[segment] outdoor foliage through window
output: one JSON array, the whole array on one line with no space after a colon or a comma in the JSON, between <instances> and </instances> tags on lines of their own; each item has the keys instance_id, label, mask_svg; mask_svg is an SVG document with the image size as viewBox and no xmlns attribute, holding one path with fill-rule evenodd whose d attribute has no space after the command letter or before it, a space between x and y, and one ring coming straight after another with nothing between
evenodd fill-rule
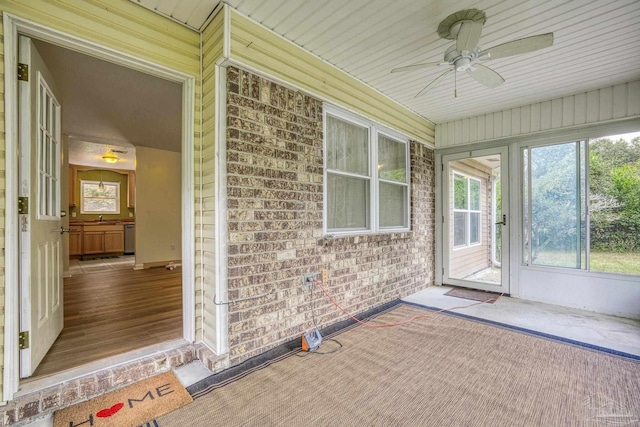
<instances>
[{"instance_id":1,"label":"outdoor foliage through window","mask_svg":"<svg viewBox=\"0 0 640 427\"><path fill-rule=\"evenodd\" d=\"M524 248L525 262L531 264L570 267L605 272L640 274L640 133L591 139L588 143L588 160L585 141L528 148L523 152L524 168L524 194L531 192L530 205L524 196ZM587 202L589 217L587 222Z\"/></svg>"},{"instance_id":2,"label":"outdoor foliage through window","mask_svg":"<svg viewBox=\"0 0 640 427\"><path fill-rule=\"evenodd\" d=\"M82 213L107 213L118 214L120 211L120 201L119 197L120 183L116 182L103 182L102 189L99 182L91 181L81 181L81 199Z\"/></svg>"},{"instance_id":3,"label":"outdoor foliage through window","mask_svg":"<svg viewBox=\"0 0 640 427\"><path fill-rule=\"evenodd\" d=\"M591 140L589 146L590 234L590 269L596 271L640 274L640 134L634 136L612 136Z\"/></svg>"}]
</instances>

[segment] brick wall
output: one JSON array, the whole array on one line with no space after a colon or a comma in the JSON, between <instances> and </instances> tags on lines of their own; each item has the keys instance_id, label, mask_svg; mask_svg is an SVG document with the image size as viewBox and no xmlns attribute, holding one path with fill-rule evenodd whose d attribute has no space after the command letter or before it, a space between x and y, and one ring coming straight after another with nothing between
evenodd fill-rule
<instances>
[{"instance_id":1,"label":"brick wall","mask_svg":"<svg viewBox=\"0 0 640 427\"><path fill-rule=\"evenodd\" d=\"M263 295L259 298L229 304L230 364L234 365L299 336L312 327L311 293L302 290L301 275L326 269L329 273L328 289L347 310L357 313L410 294L434 283L434 152L416 141L410 144L412 196L412 232L352 236L327 239L322 237L323 188L322 102L301 92L290 89L243 70L231 67L227 70L227 113L228 283L230 301ZM321 328L344 318L316 288L314 296L315 316Z\"/></svg>"}]
</instances>

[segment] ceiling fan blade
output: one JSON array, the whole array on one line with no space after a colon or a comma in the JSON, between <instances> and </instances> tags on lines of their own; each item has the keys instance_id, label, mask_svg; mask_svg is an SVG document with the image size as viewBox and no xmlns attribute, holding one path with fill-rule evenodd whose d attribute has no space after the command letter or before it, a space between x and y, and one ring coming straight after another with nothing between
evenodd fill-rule
<instances>
[{"instance_id":1,"label":"ceiling fan blade","mask_svg":"<svg viewBox=\"0 0 640 427\"><path fill-rule=\"evenodd\" d=\"M524 38L515 40L489 48L479 53L479 58L487 60L501 58L526 53L549 47L553 45L554 37L553 32Z\"/></svg>"},{"instance_id":2,"label":"ceiling fan blade","mask_svg":"<svg viewBox=\"0 0 640 427\"><path fill-rule=\"evenodd\" d=\"M416 98L424 94L428 91L434 87L449 74L454 71L454 68L451 68L440 75L432 81L418 93L415 95L415 99Z\"/></svg>"},{"instance_id":3,"label":"ceiling fan blade","mask_svg":"<svg viewBox=\"0 0 640 427\"><path fill-rule=\"evenodd\" d=\"M467 73L474 79L483 85L489 88L494 88L499 86L505 81L498 73L491 69L487 67L480 64L475 64L473 69L471 68L467 69Z\"/></svg>"},{"instance_id":4,"label":"ceiling fan blade","mask_svg":"<svg viewBox=\"0 0 640 427\"><path fill-rule=\"evenodd\" d=\"M390 73L403 72L412 71L417 69L433 67L443 65L449 65L449 63L445 62L428 62L424 63L419 63L407 66L400 67L392 69Z\"/></svg>"},{"instance_id":5,"label":"ceiling fan blade","mask_svg":"<svg viewBox=\"0 0 640 427\"><path fill-rule=\"evenodd\" d=\"M461 26L457 35L456 49L459 53L465 51L470 52L475 49L479 41L484 23L468 20L462 22Z\"/></svg>"}]
</instances>

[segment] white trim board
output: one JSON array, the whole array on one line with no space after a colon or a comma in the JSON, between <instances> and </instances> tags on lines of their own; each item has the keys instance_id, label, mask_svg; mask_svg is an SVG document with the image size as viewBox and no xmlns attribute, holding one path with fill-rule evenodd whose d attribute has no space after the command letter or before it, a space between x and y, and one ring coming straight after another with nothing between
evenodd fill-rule
<instances>
[{"instance_id":1,"label":"white trim board","mask_svg":"<svg viewBox=\"0 0 640 427\"><path fill-rule=\"evenodd\" d=\"M18 274L19 262L17 197L18 193L17 175L18 171L17 130L17 36L21 34L39 39L157 77L183 84L182 109L182 232L183 334L186 342L194 342L195 333L194 273L195 269L195 217L194 178L194 126L196 77L71 35L44 26L8 13L3 13L4 30L5 90L6 183L5 218L5 321L3 383L3 401L12 400L19 388L19 356L18 341L20 308L18 286ZM57 384L56 380L50 380L49 386Z\"/></svg>"}]
</instances>

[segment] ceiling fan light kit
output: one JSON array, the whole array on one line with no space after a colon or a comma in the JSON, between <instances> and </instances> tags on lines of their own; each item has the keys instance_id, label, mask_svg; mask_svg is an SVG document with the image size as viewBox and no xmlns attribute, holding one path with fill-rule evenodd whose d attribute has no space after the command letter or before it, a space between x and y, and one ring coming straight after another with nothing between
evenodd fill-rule
<instances>
[{"instance_id":1,"label":"ceiling fan light kit","mask_svg":"<svg viewBox=\"0 0 640 427\"><path fill-rule=\"evenodd\" d=\"M111 164L115 164L119 159L115 154L109 153L105 155L102 158L105 162Z\"/></svg>"},{"instance_id":2,"label":"ceiling fan light kit","mask_svg":"<svg viewBox=\"0 0 640 427\"><path fill-rule=\"evenodd\" d=\"M441 22L438 27L438 33L441 38L456 41L454 45L450 46L444 53L444 62L425 62L402 67L394 68L391 73L411 71L418 69L442 66L449 66L448 70L441 74L432 81L415 96L417 97L427 92L447 77L450 73L465 72L475 80L486 87L495 89L506 81L494 70L479 63L481 61L486 61L536 51L553 45L553 33L542 34L513 40L482 51L478 44L486 18L485 12L477 9L464 9L450 15Z\"/></svg>"}]
</instances>

